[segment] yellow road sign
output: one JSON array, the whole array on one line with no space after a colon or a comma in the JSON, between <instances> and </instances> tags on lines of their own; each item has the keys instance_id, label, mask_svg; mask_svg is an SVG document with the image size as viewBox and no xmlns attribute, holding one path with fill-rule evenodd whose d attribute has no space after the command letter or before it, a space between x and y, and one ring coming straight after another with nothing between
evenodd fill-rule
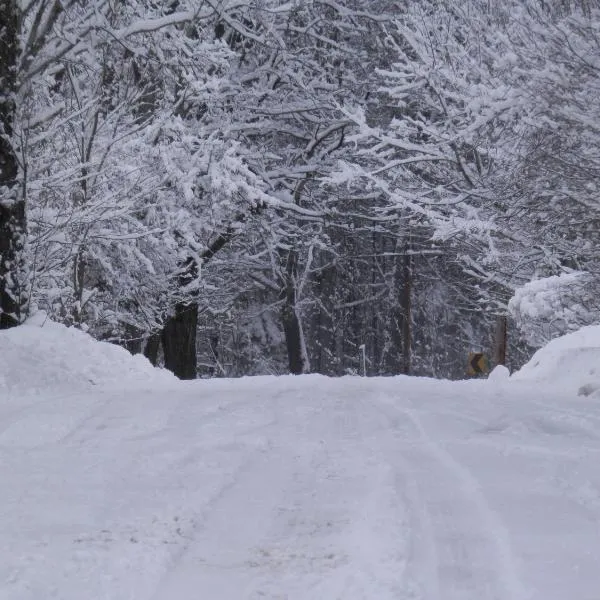
<instances>
[{"instance_id":1,"label":"yellow road sign","mask_svg":"<svg viewBox=\"0 0 600 600\"><path fill-rule=\"evenodd\" d=\"M470 352L468 358L468 362L467 371L468 375L473 376L481 374L489 373L489 362L487 357L484 353L480 353Z\"/></svg>"}]
</instances>

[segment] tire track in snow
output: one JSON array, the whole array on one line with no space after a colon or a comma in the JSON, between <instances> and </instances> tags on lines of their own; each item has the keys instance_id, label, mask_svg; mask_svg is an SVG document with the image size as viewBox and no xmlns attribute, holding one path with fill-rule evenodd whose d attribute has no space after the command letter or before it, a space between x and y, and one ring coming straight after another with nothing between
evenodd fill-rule
<instances>
[{"instance_id":1,"label":"tire track in snow","mask_svg":"<svg viewBox=\"0 0 600 600\"><path fill-rule=\"evenodd\" d=\"M190 524L185 531L184 540L172 554L149 600L162 600L194 598L204 591L198 577L203 568L202 553L206 551L206 542L215 526L214 519L216 514L221 521L223 535L213 540L213 547L218 548L226 543L227 528L237 535L239 531L235 526L236 518L248 519L248 513L239 514L235 507L228 511L221 508L233 499L240 497L236 491L252 474L257 472L272 476L271 470L265 467L266 461L272 450L272 443L266 431L278 427L279 415L273 411L269 402L263 401L252 403L247 399L221 402L217 408L207 411L208 420L201 424L214 429L220 420L223 428L227 433L227 437L219 440L218 431L213 431L214 438L205 440L196 448L196 452L213 451L215 447L232 448L238 457L236 467L227 473L200 506L189 506ZM212 597L217 598L225 597L217 589ZM207 432L203 427L195 433L200 436ZM249 422L244 418L244 410L252 417ZM186 463L193 461L193 455L186 458ZM175 410L173 415L174 419L179 411ZM232 431L231 423L236 423ZM248 445L248 435L252 443ZM224 527L222 520L227 519ZM224 580L221 572L221 582Z\"/></svg>"},{"instance_id":2,"label":"tire track in snow","mask_svg":"<svg viewBox=\"0 0 600 600\"><path fill-rule=\"evenodd\" d=\"M430 437L415 411L382 401L378 403L396 429L403 433L404 437L397 436L398 449L401 453L404 472L400 474L401 482L408 486L406 499L412 508L415 530L413 534L415 549L414 564L410 567L421 582L421 594L415 597L425 600L456 600L460 599L497 600L526 600L529 596L522 584L515 563L507 529L487 501L472 474ZM406 439L407 429L412 429L412 435ZM430 580L435 571L435 581Z\"/></svg>"},{"instance_id":3,"label":"tire track in snow","mask_svg":"<svg viewBox=\"0 0 600 600\"><path fill-rule=\"evenodd\" d=\"M436 600L445 598L440 594L439 565L438 550L435 539L434 523L416 473L414 467L399 450L405 445L414 444L414 428L411 422L406 420L400 411L389 410L389 401L371 402L365 399L364 403L381 416L384 422L383 428L389 429L391 436L385 441L383 459L394 465L396 488L403 501L407 515L407 555L403 577L404 589L398 597L399 600ZM398 537L403 534L397 532Z\"/></svg>"},{"instance_id":4,"label":"tire track in snow","mask_svg":"<svg viewBox=\"0 0 600 600\"><path fill-rule=\"evenodd\" d=\"M201 568L201 561L198 556L198 541L206 535L206 531L210 526L211 515L217 506L222 503L235 488L243 477L260 459L261 449L256 449L239 464L234 471L227 474L222 482L213 492L208 500L201 506L194 509L194 514L191 519L191 525L185 530L185 540L171 556L163 572L155 586L155 590L150 597L150 600L169 600L173 598L183 599L190 597L191 590L200 591L198 582L193 580Z\"/></svg>"},{"instance_id":5,"label":"tire track in snow","mask_svg":"<svg viewBox=\"0 0 600 600\"><path fill-rule=\"evenodd\" d=\"M263 431L268 441L265 450L244 467L205 510L192 534L193 539L163 579L152 600L186 599L200 597L234 600L274 599L303 600L309 598L351 600L407 600L415 595L405 591L408 585L403 573L406 561L406 514L402 496L396 487L395 471L380 443L381 435L385 430L371 407L357 398L335 399L325 404L286 394L273 401L278 423Z\"/></svg>"}]
</instances>

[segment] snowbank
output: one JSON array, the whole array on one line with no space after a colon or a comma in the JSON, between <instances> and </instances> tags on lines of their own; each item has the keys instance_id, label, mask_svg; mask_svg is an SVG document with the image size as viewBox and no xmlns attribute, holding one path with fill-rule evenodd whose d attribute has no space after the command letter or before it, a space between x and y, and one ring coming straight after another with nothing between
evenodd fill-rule
<instances>
[{"instance_id":1,"label":"snowbank","mask_svg":"<svg viewBox=\"0 0 600 600\"><path fill-rule=\"evenodd\" d=\"M141 355L133 356L124 349L113 344L97 341L87 334L75 328L69 328L51 321L43 312L39 312L20 327L0 332L0 399L13 394L38 393L57 388L77 390L96 385L118 385L126 387L128 382L145 382L151 384L170 381L174 378L167 371L156 369Z\"/></svg>"},{"instance_id":2,"label":"snowbank","mask_svg":"<svg viewBox=\"0 0 600 600\"><path fill-rule=\"evenodd\" d=\"M553 340L534 354L531 360L512 376L511 380L538 382L552 385L563 390L589 396L600 389L600 326L595 325L584 327L576 332L568 334Z\"/></svg>"},{"instance_id":3,"label":"snowbank","mask_svg":"<svg viewBox=\"0 0 600 600\"><path fill-rule=\"evenodd\" d=\"M499 382L508 381L510 377L510 372L508 368L503 365L497 365L488 375L487 381L494 382Z\"/></svg>"}]
</instances>

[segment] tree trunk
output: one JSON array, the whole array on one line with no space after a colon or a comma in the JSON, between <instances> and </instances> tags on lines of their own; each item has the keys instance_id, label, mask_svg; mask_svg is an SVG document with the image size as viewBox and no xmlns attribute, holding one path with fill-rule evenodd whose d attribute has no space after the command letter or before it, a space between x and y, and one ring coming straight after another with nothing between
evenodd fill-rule
<instances>
[{"instance_id":1,"label":"tree trunk","mask_svg":"<svg viewBox=\"0 0 600 600\"><path fill-rule=\"evenodd\" d=\"M28 277L24 253L26 237L26 222L25 201L18 189L18 161L12 144L13 124L15 113L14 97L16 90L16 68L19 56L17 2L13 0L0 0L0 329L6 329L18 325L25 317L28 301L27 287Z\"/></svg>"},{"instance_id":2,"label":"tree trunk","mask_svg":"<svg viewBox=\"0 0 600 600\"><path fill-rule=\"evenodd\" d=\"M158 362L158 355L160 347L161 339L161 333L153 333L148 339L144 348L143 355L149 360L152 365L156 367Z\"/></svg>"},{"instance_id":3,"label":"tree trunk","mask_svg":"<svg viewBox=\"0 0 600 600\"><path fill-rule=\"evenodd\" d=\"M293 307L286 304L282 312L282 316L288 359L290 373L295 375L304 373L304 358L302 348L302 333L299 320Z\"/></svg>"},{"instance_id":4,"label":"tree trunk","mask_svg":"<svg viewBox=\"0 0 600 600\"><path fill-rule=\"evenodd\" d=\"M174 315L168 318L162 332L162 341L165 363L165 367L174 373L178 378L186 380L195 379L197 375L196 342L198 318L198 303L191 303L187 305L177 304Z\"/></svg>"},{"instance_id":5,"label":"tree trunk","mask_svg":"<svg viewBox=\"0 0 600 600\"><path fill-rule=\"evenodd\" d=\"M319 303L319 308L315 316L316 341L312 348L315 353L311 355L313 370L315 370L315 359L316 361L316 372L325 375L333 375L337 373L338 363L335 358L335 341L334 330L335 326L334 319L334 304L333 300L335 290L336 266L329 266L319 274L316 285Z\"/></svg>"},{"instance_id":6,"label":"tree trunk","mask_svg":"<svg viewBox=\"0 0 600 600\"><path fill-rule=\"evenodd\" d=\"M197 358L196 347L198 320L198 313L197 290L189 288L198 276L199 266L194 257L188 256L180 265L180 270L177 280L183 300L176 304L174 314L167 319L163 328L161 337L164 357L165 367L174 373L178 378L186 380L197 379ZM192 299L187 301L186 296ZM212 253L207 259L212 258ZM204 253L210 252L210 248Z\"/></svg>"},{"instance_id":7,"label":"tree trunk","mask_svg":"<svg viewBox=\"0 0 600 600\"><path fill-rule=\"evenodd\" d=\"M184 304L180 303L176 305L175 314L168 318L161 333L165 367L181 379L195 379L197 375L197 363L196 346L198 319L198 303L194 301ZM237 235L237 227L230 224L206 249L201 256L201 263L205 264L210 260ZM180 266L181 270L178 279L178 284L182 290L189 286L198 276L200 264L190 255ZM243 213L234 218L233 223L238 224L244 222L245 218ZM188 297L197 298L197 291L188 293Z\"/></svg>"},{"instance_id":8,"label":"tree trunk","mask_svg":"<svg viewBox=\"0 0 600 600\"><path fill-rule=\"evenodd\" d=\"M290 373L295 375L307 372L308 368L305 352L303 334L300 321L298 317L296 303L296 283L295 279L296 273L297 254L292 250L287 258L286 273L286 278L283 289L280 294L280 298L283 302L283 307L281 313L286 345Z\"/></svg>"},{"instance_id":9,"label":"tree trunk","mask_svg":"<svg viewBox=\"0 0 600 600\"><path fill-rule=\"evenodd\" d=\"M408 243L405 248L405 255L403 261L403 283L401 299L402 315L403 313L402 324L402 335L403 359L402 370L403 374L409 375L411 371L412 339L412 275L412 259L410 251L411 249Z\"/></svg>"}]
</instances>

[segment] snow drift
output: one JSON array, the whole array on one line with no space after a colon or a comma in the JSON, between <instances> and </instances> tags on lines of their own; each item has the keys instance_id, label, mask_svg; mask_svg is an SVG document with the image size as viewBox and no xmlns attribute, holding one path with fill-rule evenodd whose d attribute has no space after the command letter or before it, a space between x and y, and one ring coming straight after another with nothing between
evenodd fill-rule
<instances>
[{"instance_id":1,"label":"snow drift","mask_svg":"<svg viewBox=\"0 0 600 600\"><path fill-rule=\"evenodd\" d=\"M153 368L147 359L141 355L133 356L123 348L109 343L96 341L89 335L78 329L57 324L46 317L45 313L39 312L20 327L0 332L0 398L19 393L39 393L59 387L77 390L94 385L125 385L129 382L144 382L153 384L173 380L173 376L165 370Z\"/></svg>"},{"instance_id":2,"label":"snow drift","mask_svg":"<svg viewBox=\"0 0 600 600\"><path fill-rule=\"evenodd\" d=\"M582 395L590 395L600 390L600 326L595 325L585 327L575 332L556 338L535 353L530 361L510 378L516 381L529 381L539 383L549 384L567 392L576 392Z\"/></svg>"},{"instance_id":3,"label":"snow drift","mask_svg":"<svg viewBox=\"0 0 600 600\"><path fill-rule=\"evenodd\" d=\"M39 312L20 327L0 333L0 399L12 396L38 394L58 388L76 391L97 386L126 387L142 383L151 386L175 381L174 376L166 370L154 368L142 355L133 356L123 348L106 342L99 342L83 331L58 324L48 319L44 312ZM582 395L600 394L600 325L585 327L576 332L555 339L536 352L529 362L509 379L513 382L531 382L551 385L569 393L578 393ZM508 377L506 371L490 374L490 380L501 381Z\"/></svg>"}]
</instances>

